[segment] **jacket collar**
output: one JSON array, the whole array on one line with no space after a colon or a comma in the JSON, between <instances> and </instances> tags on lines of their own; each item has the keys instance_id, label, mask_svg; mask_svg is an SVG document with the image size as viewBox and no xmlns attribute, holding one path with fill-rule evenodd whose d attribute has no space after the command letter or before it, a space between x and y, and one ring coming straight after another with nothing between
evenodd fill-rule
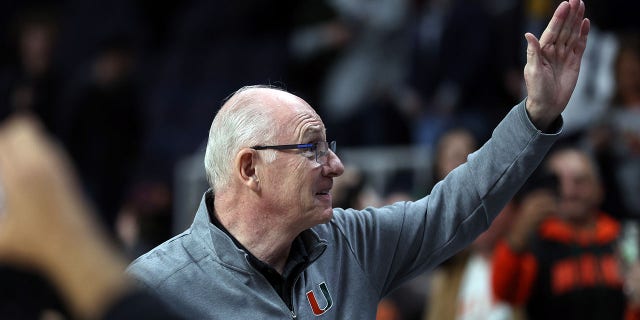
<instances>
[{"instance_id":1,"label":"jacket collar","mask_svg":"<svg viewBox=\"0 0 640 320\"><path fill-rule=\"evenodd\" d=\"M211 189L204 194L189 231L193 236L190 241L191 243L185 244L185 248L195 260L199 260L210 254L213 259L232 268L241 270L250 273L252 269L248 260L250 253L245 250L231 235L225 232L211 222L207 201L213 205L214 195ZM293 245L291 249L290 256L306 254L310 265L321 256L327 247L327 241L320 238L318 234L312 229L307 229L301 233L295 241L301 240L304 250L300 250L298 246Z\"/></svg>"}]
</instances>

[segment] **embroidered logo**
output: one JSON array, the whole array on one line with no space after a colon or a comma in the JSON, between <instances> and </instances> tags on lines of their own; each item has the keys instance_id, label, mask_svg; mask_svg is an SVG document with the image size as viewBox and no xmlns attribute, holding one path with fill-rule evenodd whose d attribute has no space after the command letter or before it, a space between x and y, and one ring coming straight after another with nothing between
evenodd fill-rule
<instances>
[{"instance_id":1,"label":"embroidered logo","mask_svg":"<svg viewBox=\"0 0 640 320\"><path fill-rule=\"evenodd\" d=\"M323 314L327 311L332 307L333 303L332 299L325 282L323 282L318 285L324 297L326 304L324 308L320 308L320 307L317 301L316 296L313 290L308 291L306 294L309 303L315 316L319 316Z\"/></svg>"}]
</instances>

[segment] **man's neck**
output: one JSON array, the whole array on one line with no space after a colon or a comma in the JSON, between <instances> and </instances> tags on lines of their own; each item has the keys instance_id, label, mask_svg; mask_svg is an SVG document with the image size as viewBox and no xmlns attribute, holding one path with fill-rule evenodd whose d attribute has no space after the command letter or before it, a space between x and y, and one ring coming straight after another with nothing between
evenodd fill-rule
<instances>
[{"instance_id":1,"label":"man's neck","mask_svg":"<svg viewBox=\"0 0 640 320\"><path fill-rule=\"evenodd\" d=\"M239 202L235 201L233 206L228 206L226 201L222 199L212 199L213 206L209 207L211 219L216 219L218 224L237 242L259 260L269 265L281 274L287 261L292 245L296 235L290 235L286 230L282 230L268 221L268 217L261 219L262 215L255 212L247 212L246 207L242 206L237 206Z\"/></svg>"}]
</instances>

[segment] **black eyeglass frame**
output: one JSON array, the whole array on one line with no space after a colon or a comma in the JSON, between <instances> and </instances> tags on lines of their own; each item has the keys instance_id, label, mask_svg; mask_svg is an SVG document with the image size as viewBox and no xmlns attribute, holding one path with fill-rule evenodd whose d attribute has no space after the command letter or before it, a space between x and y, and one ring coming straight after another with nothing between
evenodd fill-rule
<instances>
[{"instance_id":1,"label":"black eyeglass frame","mask_svg":"<svg viewBox=\"0 0 640 320\"><path fill-rule=\"evenodd\" d=\"M328 154L328 151L331 150L335 155L336 151L336 140L328 142L329 141L322 141L313 143L297 144L276 145L264 146L259 146L261 145L251 147L252 149L257 150L264 150L268 149L277 150L282 150L305 149L309 149L314 152L315 156L315 161L319 163L325 165L326 161L324 163L318 160L322 157ZM327 148L320 153L318 145L324 144Z\"/></svg>"}]
</instances>

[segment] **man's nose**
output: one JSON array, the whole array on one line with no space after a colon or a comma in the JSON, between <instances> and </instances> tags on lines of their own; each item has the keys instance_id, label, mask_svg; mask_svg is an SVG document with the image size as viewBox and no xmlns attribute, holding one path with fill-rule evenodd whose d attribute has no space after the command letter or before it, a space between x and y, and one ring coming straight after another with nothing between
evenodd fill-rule
<instances>
[{"instance_id":1,"label":"man's nose","mask_svg":"<svg viewBox=\"0 0 640 320\"><path fill-rule=\"evenodd\" d=\"M325 166L323 166L323 174L326 176L333 177L337 177L343 174L344 172L344 167L340 159L337 154L336 155L333 151L329 151L327 162Z\"/></svg>"}]
</instances>

